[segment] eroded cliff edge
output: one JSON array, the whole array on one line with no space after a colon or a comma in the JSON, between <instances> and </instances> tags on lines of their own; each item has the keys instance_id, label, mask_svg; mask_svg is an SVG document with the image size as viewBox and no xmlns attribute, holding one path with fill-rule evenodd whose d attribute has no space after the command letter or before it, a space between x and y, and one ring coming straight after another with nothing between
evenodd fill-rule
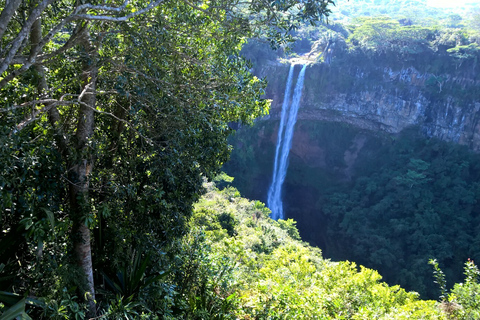
<instances>
[{"instance_id":1,"label":"eroded cliff edge","mask_svg":"<svg viewBox=\"0 0 480 320\"><path fill-rule=\"evenodd\" d=\"M330 63L312 63L307 70L300 111L298 117L302 120L320 120L347 123L360 128L376 132L398 133L409 126L419 126L426 137L434 137L468 146L473 151L480 152L480 78L478 74L477 59L460 60L441 52L434 52L398 57L392 57L387 54L373 56L361 53L339 52ZM279 118L288 70L288 63L270 62L259 68L258 74L267 78L269 84L267 88L266 97L273 100L269 119Z\"/></svg>"}]
</instances>

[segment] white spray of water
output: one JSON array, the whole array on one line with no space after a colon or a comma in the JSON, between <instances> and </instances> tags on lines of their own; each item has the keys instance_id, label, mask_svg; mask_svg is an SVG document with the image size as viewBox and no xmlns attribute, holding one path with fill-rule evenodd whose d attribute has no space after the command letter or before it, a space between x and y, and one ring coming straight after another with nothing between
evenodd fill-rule
<instances>
[{"instance_id":1,"label":"white spray of water","mask_svg":"<svg viewBox=\"0 0 480 320\"><path fill-rule=\"evenodd\" d=\"M285 90L284 100L282 106L281 118L278 133L272 181L268 192L267 203L272 212L271 217L276 220L284 218L283 204L281 196L282 185L285 179L288 166L288 157L291 147L293 134L302 93L306 65L303 66L300 72L296 83L292 100L290 104L290 93L292 85L293 73L294 65L291 65Z\"/></svg>"}]
</instances>

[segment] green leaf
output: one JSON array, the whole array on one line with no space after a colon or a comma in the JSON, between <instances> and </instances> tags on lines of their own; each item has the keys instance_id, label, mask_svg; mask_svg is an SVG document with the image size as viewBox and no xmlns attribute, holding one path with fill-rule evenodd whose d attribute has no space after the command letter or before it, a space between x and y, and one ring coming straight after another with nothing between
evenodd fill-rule
<instances>
[{"instance_id":1,"label":"green leaf","mask_svg":"<svg viewBox=\"0 0 480 320\"><path fill-rule=\"evenodd\" d=\"M55 228L55 220L53 212L45 208L42 208L42 210L46 213L47 217L48 220L51 226L52 230L56 229Z\"/></svg>"},{"instance_id":2,"label":"green leaf","mask_svg":"<svg viewBox=\"0 0 480 320\"><path fill-rule=\"evenodd\" d=\"M25 312L26 300L22 299L8 309L0 316L0 320L26 319L24 320L32 319Z\"/></svg>"},{"instance_id":3,"label":"green leaf","mask_svg":"<svg viewBox=\"0 0 480 320\"><path fill-rule=\"evenodd\" d=\"M2 291L0 291L0 302L2 302L8 306L11 306L19 302L23 297L19 295L13 293Z\"/></svg>"}]
</instances>

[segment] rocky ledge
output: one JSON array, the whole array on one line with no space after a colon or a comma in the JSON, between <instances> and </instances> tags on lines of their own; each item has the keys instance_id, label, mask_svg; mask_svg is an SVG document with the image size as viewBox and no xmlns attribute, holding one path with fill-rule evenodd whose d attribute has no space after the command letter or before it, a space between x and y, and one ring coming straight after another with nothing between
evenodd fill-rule
<instances>
[{"instance_id":1,"label":"rocky ledge","mask_svg":"<svg viewBox=\"0 0 480 320\"><path fill-rule=\"evenodd\" d=\"M303 94L298 118L308 120L321 120L347 123L367 130L397 133L410 126L419 126L427 137L434 137L465 145L476 152L480 152L480 78L470 68L466 71L459 70L453 74L445 73L434 74L417 70L414 66L402 67L394 67L384 63L372 61L362 64L345 62L328 64L323 63L311 64L307 69ZM282 104L288 67L288 63L276 63L267 64L261 71L261 76L266 76L269 82L266 97L273 100L270 119L278 119ZM296 73L301 68L297 66Z\"/></svg>"}]
</instances>

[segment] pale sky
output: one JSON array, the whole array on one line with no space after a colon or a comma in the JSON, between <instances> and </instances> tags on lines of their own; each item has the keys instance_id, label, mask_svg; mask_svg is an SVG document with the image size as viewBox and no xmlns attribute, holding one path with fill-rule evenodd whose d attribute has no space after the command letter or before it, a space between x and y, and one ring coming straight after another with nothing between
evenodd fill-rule
<instances>
[{"instance_id":1,"label":"pale sky","mask_svg":"<svg viewBox=\"0 0 480 320\"><path fill-rule=\"evenodd\" d=\"M480 1L476 0L427 0L427 4L430 6L441 7L454 7L463 6L468 3L469 4L474 4L480 7Z\"/></svg>"}]
</instances>

